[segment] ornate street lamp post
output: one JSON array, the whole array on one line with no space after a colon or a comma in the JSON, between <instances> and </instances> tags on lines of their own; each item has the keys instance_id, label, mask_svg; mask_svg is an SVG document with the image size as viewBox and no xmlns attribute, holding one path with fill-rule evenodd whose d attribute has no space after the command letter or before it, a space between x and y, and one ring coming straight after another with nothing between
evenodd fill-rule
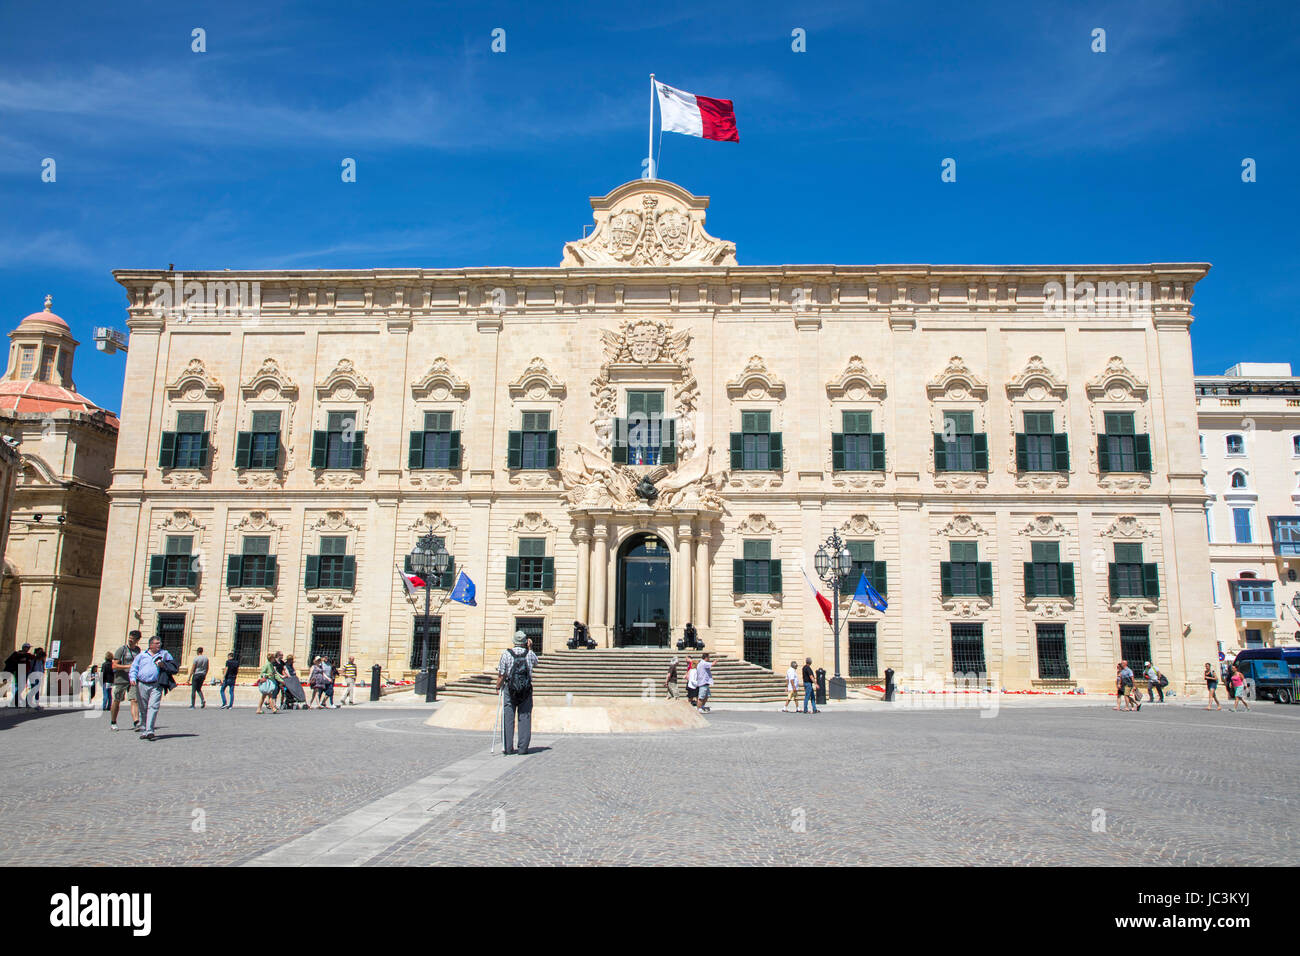
<instances>
[{"instance_id":1,"label":"ornate street lamp post","mask_svg":"<svg viewBox=\"0 0 1300 956\"><path fill-rule=\"evenodd\" d=\"M430 654L429 640L430 634L430 600L433 575L437 573L440 584L443 574L449 569L451 558L445 548L440 547L433 533L427 533L417 543L410 555L412 569L424 582L425 605L423 621L423 667L426 691L426 702L436 701L436 691L437 669L436 658L440 657L440 653Z\"/></svg>"},{"instance_id":2,"label":"ornate street lamp post","mask_svg":"<svg viewBox=\"0 0 1300 956\"><path fill-rule=\"evenodd\" d=\"M828 684L827 697L832 700L842 700L847 698L847 685L841 674L839 609L841 585L844 577L852 570L852 556L837 532L833 531L824 544L817 549L814 558L815 568L819 576L833 590L833 599L834 675Z\"/></svg>"}]
</instances>

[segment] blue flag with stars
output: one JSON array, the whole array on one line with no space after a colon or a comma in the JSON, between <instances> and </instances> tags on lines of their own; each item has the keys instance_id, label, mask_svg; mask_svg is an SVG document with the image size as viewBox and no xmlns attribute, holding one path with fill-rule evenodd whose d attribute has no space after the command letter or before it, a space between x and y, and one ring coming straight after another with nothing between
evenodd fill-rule
<instances>
[{"instance_id":1,"label":"blue flag with stars","mask_svg":"<svg viewBox=\"0 0 1300 956\"><path fill-rule=\"evenodd\" d=\"M887 610L888 605L887 600L874 589L863 572L852 599L881 612Z\"/></svg>"},{"instance_id":2,"label":"blue flag with stars","mask_svg":"<svg viewBox=\"0 0 1300 956\"><path fill-rule=\"evenodd\" d=\"M462 569L459 574L455 584L449 596L449 600L476 607L475 595L476 591L474 583Z\"/></svg>"}]
</instances>

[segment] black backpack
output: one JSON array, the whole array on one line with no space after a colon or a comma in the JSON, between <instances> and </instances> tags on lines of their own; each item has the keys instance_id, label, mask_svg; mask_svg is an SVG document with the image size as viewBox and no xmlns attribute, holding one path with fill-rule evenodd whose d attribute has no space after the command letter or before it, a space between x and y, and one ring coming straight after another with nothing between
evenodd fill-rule
<instances>
[{"instance_id":1,"label":"black backpack","mask_svg":"<svg viewBox=\"0 0 1300 956\"><path fill-rule=\"evenodd\" d=\"M532 681L531 668L527 661L528 651L524 648L520 654L513 649L510 652L513 658L512 666L507 679L507 683L511 696L515 698L530 694L532 690Z\"/></svg>"}]
</instances>

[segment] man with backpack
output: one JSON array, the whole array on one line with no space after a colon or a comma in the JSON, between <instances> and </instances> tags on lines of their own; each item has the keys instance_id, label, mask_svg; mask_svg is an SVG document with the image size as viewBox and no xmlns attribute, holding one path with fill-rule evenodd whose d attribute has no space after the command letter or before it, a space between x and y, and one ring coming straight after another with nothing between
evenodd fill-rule
<instances>
[{"instance_id":1,"label":"man with backpack","mask_svg":"<svg viewBox=\"0 0 1300 956\"><path fill-rule=\"evenodd\" d=\"M1145 664L1144 676L1148 682L1148 702L1154 702L1155 693L1159 693L1159 702L1164 703L1164 688L1168 683L1168 679L1148 660Z\"/></svg>"},{"instance_id":2,"label":"man with backpack","mask_svg":"<svg viewBox=\"0 0 1300 956\"><path fill-rule=\"evenodd\" d=\"M527 754L531 736L531 716L533 708L533 694L532 675L538 658L527 646L527 635L522 631L516 631L513 640L513 647L502 652L498 663L496 689L502 696L503 754ZM516 752L516 717L518 728L518 747Z\"/></svg>"}]
</instances>

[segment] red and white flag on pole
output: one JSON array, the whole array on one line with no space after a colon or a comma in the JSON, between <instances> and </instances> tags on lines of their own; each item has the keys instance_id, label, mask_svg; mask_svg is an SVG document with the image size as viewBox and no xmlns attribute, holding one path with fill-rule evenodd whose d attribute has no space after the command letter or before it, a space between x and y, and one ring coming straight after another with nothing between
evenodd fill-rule
<instances>
[{"instance_id":1,"label":"red and white flag on pole","mask_svg":"<svg viewBox=\"0 0 1300 956\"><path fill-rule=\"evenodd\" d=\"M821 610L828 624L832 624L832 606L831 601L822 594L817 588L805 567L801 564L801 570L805 579L813 593L817 603Z\"/></svg>"},{"instance_id":2,"label":"red and white flag on pole","mask_svg":"<svg viewBox=\"0 0 1300 956\"><path fill-rule=\"evenodd\" d=\"M395 568L409 596L415 597L417 593L417 589L423 589L426 581L416 574L407 574L399 568Z\"/></svg>"},{"instance_id":3,"label":"red and white flag on pole","mask_svg":"<svg viewBox=\"0 0 1300 956\"><path fill-rule=\"evenodd\" d=\"M733 101L700 96L676 89L656 80L655 85L661 117L661 131L675 132L718 141L739 142Z\"/></svg>"}]
</instances>

